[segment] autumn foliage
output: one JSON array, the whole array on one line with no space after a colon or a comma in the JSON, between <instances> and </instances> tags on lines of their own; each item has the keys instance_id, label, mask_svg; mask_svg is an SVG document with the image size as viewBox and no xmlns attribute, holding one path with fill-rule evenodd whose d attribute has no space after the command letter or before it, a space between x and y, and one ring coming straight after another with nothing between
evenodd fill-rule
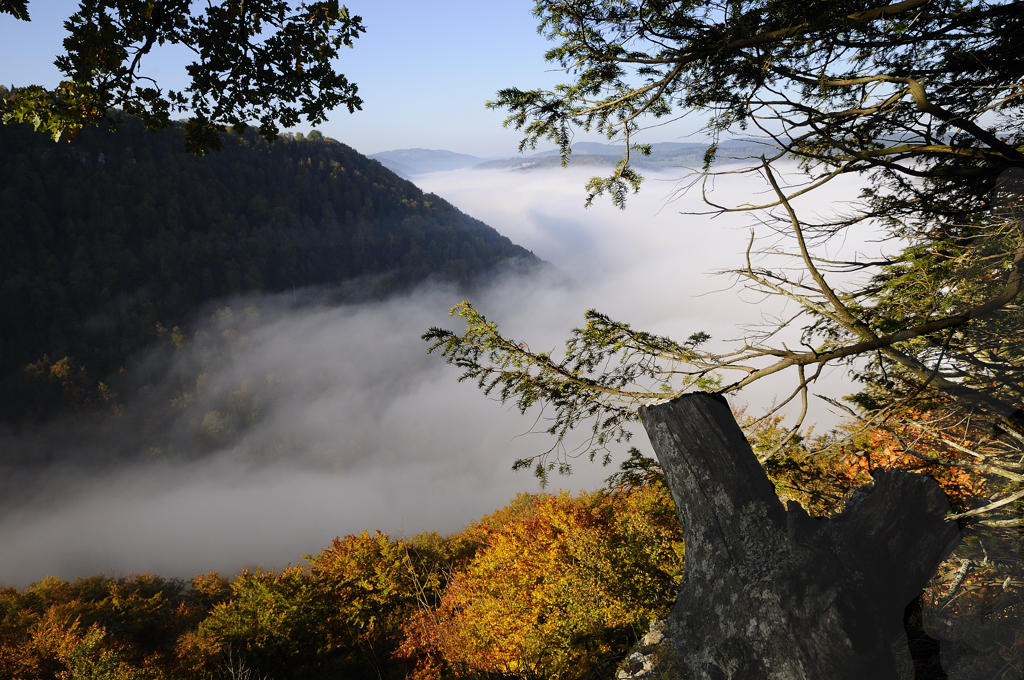
<instances>
[{"instance_id":1,"label":"autumn foliage","mask_svg":"<svg viewBox=\"0 0 1024 680\"><path fill-rule=\"evenodd\" d=\"M782 415L759 419L740 411L737 415L756 453L763 457L782 446L776 454L765 460L766 470L782 500L797 500L813 514L830 514L841 509L845 499L852 490L871 482L871 473L876 470L899 469L930 476L940 484L956 512L981 505L988 496L1021 477L985 463L986 458L1002 454L998 441L963 418L946 411L925 412L908 410L897 417L878 422L847 421L831 432L817 435L812 427L805 436L797 436L785 442L788 431L782 427Z\"/></svg>"},{"instance_id":2,"label":"autumn foliage","mask_svg":"<svg viewBox=\"0 0 1024 680\"><path fill-rule=\"evenodd\" d=\"M609 677L653 619L663 618L672 606L684 568L684 547L675 508L656 462L634 451L605 489L575 494L524 494L447 538L431 532L403 539L372 531L335 539L328 548L280 571L245 570L230 580L213 573L186 581L149 575L82 578L70 583L51 577L25 588L0 590L0 678L19 680L158 680L281 679L452 680L460 678L575 680ZM896 467L935 476L959 509L981 504L999 481L970 463L952 444L972 436L971 430L939 429L925 418L783 442L783 453L765 464L781 498L801 501L815 515L837 511L849 491L869 480L872 469ZM1016 528L973 531L935 578L914 620L918 630L937 635L950 626L964 629L942 649L965 649L961 667L986 670L994 663L1024 671L1024 607L1020 541ZM786 435L776 420L745 420L755 453L775 450Z\"/></svg>"},{"instance_id":3,"label":"autumn foliage","mask_svg":"<svg viewBox=\"0 0 1024 680\"><path fill-rule=\"evenodd\" d=\"M647 628L650 619L666 615L683 569L683 548L675 510L662 483L646 483L575 495L522 494L503 508L447 538L431 532L400 540L375 531L335 539L327 549L281 571L244 571L230 581L212 573L187 581L144 574L119 578L99 576L67 582L51 577L25 588L0 590L0 677L21 680L168 680L236 678L436 679L486 675L531 678L578 678L598 668L611 668Z\"/></svg>"},{"instance_id":4,"label":"autumn foliage","mask_svg":"<svg viewBox=\"0 0 1024 680\"><path fill-rule=\"evenodd\" d=\"M16 679L99 680L137 680L170 677L165 670L175 667L176 640L207 616L209 607L227 594L227 581L214 574L197 577L188 582L145 574L121 578L97 576L69 582L50 577L23 590L7 589L0 591L0 677Z\"/></svg>"},{"instance_id":5,"label":"autumn foliage","mask_svg":"<svg viewBox=\"0 0 1024 680\"><path fill-rule=\"evenodd\" d=\"M535 678L577 678L622 655L653 618L663 617L671 606L683 567L683 545L673 506L662 488L648 487L611 493L546 496L522 496L498 515L508 519L485 518L464 532L481 546L463 569L454 573L439 605L421 609L405 626L407 637L398 654L412 658L419 656L414 678L429 680L447 675L460 676L496 675Z\"/></svg>"}]
</instances>

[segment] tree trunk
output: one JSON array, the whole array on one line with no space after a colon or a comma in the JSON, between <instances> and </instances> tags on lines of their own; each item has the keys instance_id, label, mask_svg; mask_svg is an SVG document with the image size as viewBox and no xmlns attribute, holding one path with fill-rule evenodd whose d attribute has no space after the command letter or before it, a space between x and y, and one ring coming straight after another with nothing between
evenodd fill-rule
<instances>
[{"instance_id":1,"label":"tree trunk","mask_svg":"<svg viewBox=\"0 0 1024 680\"><path fill-rule=\"evenodd\" d=\"M668 620L668 631L679 657L700 680L894 680L898 677L892 646L902 635L904 611L960 539L958 525L944 520L949 503L937 483L927 476L896 471L875 472L872 483L854 492L842 513L831 518L813 519L794 501L784 508L722 397L699 393L640 410L641 417L666 476L685 537L686 567L676 604Z\"/></svg>"}]
</instances>

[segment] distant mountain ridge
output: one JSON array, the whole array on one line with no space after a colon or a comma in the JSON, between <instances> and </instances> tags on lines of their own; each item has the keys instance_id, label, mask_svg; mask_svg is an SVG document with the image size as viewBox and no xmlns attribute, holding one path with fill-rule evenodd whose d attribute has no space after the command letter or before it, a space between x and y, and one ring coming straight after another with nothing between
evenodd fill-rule
<instances>
[{"instance_id":1,"label":"distant mountain ridge","mask_svg":"<svg viewBox=\"0 0 1024 680\"><path fill-rule=\"evenodd\" d=\"M419 174L460 169L477 165L488 160L479 157L442 150L433 150L417 148L411 149L401 149L371 154L367 157L379 162L386 167L401 175L412 176Z\"/></svg>"},{"instance_id":2,"label":"distant mountain ridge","mask_svg":"<svg viewBox=\"0 0 1024 680\"><path fill-rule=\"evenodd\" d=\"M424 174L468 168L532 170L561 167L561 159L557 149L505 158L489 159L442 150L432 150L416 148L380 152L369 156L400 175L409 178ZM702 164L709 143L686 143L665 142L652 144L652 154L646 157L638 152L631 154L631 163L639 169L662 170L678 167L693 167ZM592 142L580 142L573 145L568 165L601 167L613 166L620 161L626 150L624 145L605 144ZM754 158L773 151L774 147L757 141L729 140L718 145L716 162Z\"/></svg>"}]
</instances>

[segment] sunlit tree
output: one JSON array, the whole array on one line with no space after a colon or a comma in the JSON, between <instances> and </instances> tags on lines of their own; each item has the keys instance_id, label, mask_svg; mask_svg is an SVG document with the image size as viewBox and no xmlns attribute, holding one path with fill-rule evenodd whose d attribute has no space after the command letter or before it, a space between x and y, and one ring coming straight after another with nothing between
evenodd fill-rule
<instances>
[{"instance_id":1,"label":"sunlit tree","mask_svg":"<svg viewBox=\"0 0 1024 680\"><path fill-rule=\"evenodd\" d=\"M674 508L664 486L646 485L633 488L620 487L613 493L522 497L492 520L469 527L463 534L482 543L470 561L455 571L438 606L424 607L405 624L406 639L398 653L419 659L414 677L425 680L449 674L468 676L487 674L532 678L579 678L615 663L646 629L650 620L666 615L682 571L682 543Z\"/></svg>"}]
</instances>

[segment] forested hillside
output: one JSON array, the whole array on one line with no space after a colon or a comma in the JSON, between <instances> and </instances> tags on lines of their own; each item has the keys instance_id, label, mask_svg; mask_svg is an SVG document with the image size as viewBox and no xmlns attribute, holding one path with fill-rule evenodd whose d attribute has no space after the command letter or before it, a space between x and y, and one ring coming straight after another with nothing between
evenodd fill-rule
<instances>
[{"instance_id":1,"label":"forested hillside","mask_svg":"<svg viewBox=\"0 0 1024 680\"><path fill-rule=\"evenodd\" d=\"M536 258L492 229L344 145L329 139L284 138L271 145L254 136L224 138L224 150L199 158L181 153L181 128L153 135L131 118L116 133L86 129L71 144L53 142L25 126L0 126L0 357L0 420L12 424L41 419L59 408L67 390L53 391L53 365L72 356L74 372L86 371L92 383L119 369L131 354L157 340L162 331L182 322L203 302L246 291L274 292L312 286L334 287L361 276L373 281L367 294L380 296L435 276L468 286L509 258Z\"/></svg>"}]
</instances>

